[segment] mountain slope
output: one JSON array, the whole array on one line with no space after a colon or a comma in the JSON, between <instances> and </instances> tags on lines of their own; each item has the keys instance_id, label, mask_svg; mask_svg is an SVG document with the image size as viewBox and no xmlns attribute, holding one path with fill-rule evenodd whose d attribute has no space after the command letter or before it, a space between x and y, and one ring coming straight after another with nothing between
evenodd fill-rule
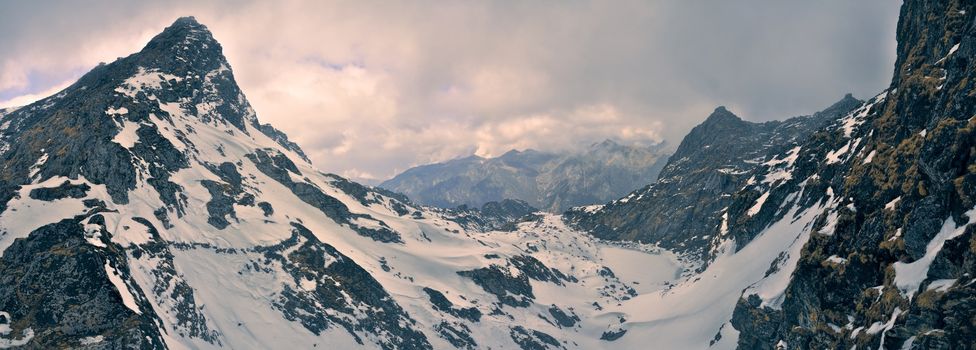
<instances>
[{"instance_id":1,"label":"mountain slope","mask_svg":"<svg viewBox=\"0 0 976 350\"><path fill-rule=\"evenodd\" d=\"M655 180L667 157L663 145L649 146L624 146L610 140L606 140L580 152L560 154L540 152L534 150L510 151L496 158L487 159L475 156L411 168L378 186L405 194L419 203L447 208L463 205L478 207L487 202L508 199L522 200L537 208L557 212L576 206L607 202Z\"/></svg>"},{"instance_id":2,"label":"mountain slope","mask_svg":"<svg viewBox=\"0 0 976 350\"><path fill-rule=\"evenodd\" d=\"M653 293L677 278L685 268L671 255L638 247L607 246L568 228L555 216L545 214L503 232L481 232L525 211L519 203L503 202L474 211L428 210L387 191L370 188L315 170L281 132L259 124L210 31L192 18L181 18L153 39L140 52L96 68L59 93L0 117L0 188L3 192L0 228L0 345L33 348L227 348L244 349L332 347L399 348L593 348L622 339L627 312L615 306L642 293ZM634 260L645 264L645 274L628 270Z\"/></svg>"},{"instance_id":3,"label":"mountain slope","mask_svg":"<svg viewBox=\"0 0 976 350\"><path fill-rule=\"evenodd\" d=\"M566 213L566 218L576 226L601 238L616 240L627 240L653 243L707 261L712 238L733 195L749 182L755 181L754 170L758 164L773 161L773 156L794 147L816 130L846 114L863 103L848 94L842 99L826 109L812 115L762 123L753 123L742 120L723 107L717 108L703 123L696 127L685 137L660 174L658 182L633 192L627 196L604 205L578 208Z\"/></svg>"},{"instance_id":4,"label":"mountain slope","mask_svg":"<svg viewBox=\"0 0 976 350\"><path fill-rule=\"evenodd\" d=\"M706 236L709 264L694 278L672 290L700 300L716 301L699 312L719 315L694 326L716 329L711 345L722 346L730 341L745 349L821 348L938 349L973 349L974 275L976 195L976 143L972 76L975 39L973 3L953 1L908 1L903 5L898 30L898 61L890 88L843 117L779 150L771 149L760 164L750 170L744 187L729 194L717 222L671 239ZM601 212L601 208L586 208L569 214L573 218ZM650 316L629 321L655 323L664 319ZM726 311L732 313L728 322L717 322ZM645 199L630 195L619 202ZM709 293L694 286L711 285ZM736 298L734 309L726 303Z\"/></svg>"}]
</instances>

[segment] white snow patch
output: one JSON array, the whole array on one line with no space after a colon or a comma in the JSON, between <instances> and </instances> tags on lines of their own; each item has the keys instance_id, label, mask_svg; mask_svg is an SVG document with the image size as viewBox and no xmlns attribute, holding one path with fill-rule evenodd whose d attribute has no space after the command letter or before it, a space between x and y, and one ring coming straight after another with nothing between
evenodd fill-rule
<instances>
[{"instance_id":1,"label":"white snow patch","mask_svg":"<svg viewBox=\"0 0 976 350\"><path fill-rule=\"evenodd\" d=\"M105 111L105 114L110 115L124 115L128 113L129 112L127 108L126 107L122 107L117 109L113 107L111 107Z\"/></svg>"},{"instance_id":2,"label":"white snow patch","mask_svg":"<svg viewBox=\"0 0 976 350\"><path fill-rule=\"evenodd\" d=\"M846 138L850 138L855 128L865 122L865 119L873 106L885 100L888 94L887 90L872 98L870 103L865 104L855 110L840 120L840 127L843 131Z\"/></svg>"},{"instance_id":3,"label":"white snow patch","mask_svg":"<svg viewBox=\"0 0 976 350\"><path fill-rule=\"evenodd\" d=\"M83 199L67 198L50 201L35 200L29 197L30 191L37 188L46 188L58 186L65 181L75 184L87 183L92 187L88 194L90 198L108 198L104 185L92 185L82 178L77 180L73 180L63 177L53 177L40 183L23 186L15 197L7 203L8 209L0 214L0 256L15 239L26 237L33 231L42 226L68 218L85 213L87 209L83 203Z\"/></svg>"},{"instance_id":4,"label":"white snow patch","mask_svg":"<svg viewBox=\"0 0 976 350\"><path fill-rule=\"evenodd\" d=\"M872 150L863 161L862 165L863 164L866 164L871 163L871 162L876 154L876 150Z\"/></svg>"},{"instance_id":5,"label":"white snow patch","mask_svg":"<svg viewBox=\"0 0 976 350\"><path fill-rule=\"evenodd\" d=\"M827 261L836 264L846 264L848 260L837 255L832 255L825 260Z\"/></svg>"},{"instance_id":6,"label":"white snow patch","mask_svg":"<svg viewBox=\"0 0 976 350\"><path fill-rule=\"evenodd\" d=\"M781 159L775 158L762 164L768 166L774 166L779 165L784 163L788 166L792 166L798 158L801 147L797 146L788 151L786 156Z\"/></svg>"},{"instance_id":7,"label":"white snow patch","mask_svg":"<svg viewBox=\"0 0 976 350\"><path fill-rule=\"evenodd\" d=\"M901 237L902 235L902 228L898 228L895 233L892 237L887 240L889 241L893 241Z\"/></svg>"},{"instance_id":8,"label":"white snow patch","mask_svg":"<svg viewBox=\"0 0 976 350\"><path fill-rule=\"evenodd\" d=\"M764 176L763 183L773 183L782 180L788 180L792 179L792 168L795 162L798 158L801 147L797 146L788 151L786 156L781 159L775 158L762 164L768 167L776 167L777 169L769 173Z\"/></svg>"},{"instance_id":9,"label":"white snow patch","mask_svg":"<svg viewBox=\"0 0 976 350\"><path fill-rule=\"evenodd\" d=\"M776 272L751 285L742 295L754 294L762 298L762 306L769 307L775 309L780 309L788 286L792 279L792 275L799 261L802 248L810 237L812 218L825 207L820 206L806 210L799 219L795 216L797 208L795 205L781 221L776 223L770 230L774 229L776 225L780 226L787 225L793 226L793 229L799 232L787 249L781 251L783 255L777 255L777 268ZM835 202L831 193L825 205L834 205Z\"/></svg>"},{"instance_id":10,"label":"white snow patch","mask_svg":"<svg viewBox=\"0 0 976 350\"><path fill-rule=\"evenodd\" d=\"M774 183L778 181L786 181L792 179L792 170L779 169L766 175L761 183Z\"/></svg>"},{"instance_id":11,"label":"white snow patch","mask_svg":"<svg viewBox=\"0 0 976 350\"><path fill-rule=\"evenodd\" d=\"M893 328L895 322L897 318L902 312L902 311L899 307L895 307L890 318L886 323L882 324L879 322L875 322L865 333L871 334L875 334L881 331L881 336L880 343L878 349L884 349L884 344L886 336L886 332Z\"/></svg>"},{"instance_id":12,"label":"white snow patch","mask_svg":"<svg viewBox=\"0 0 976 350\"><path fill-rule=\"evenodd\" d=\"M601 246L601 252L603 259L603 263L612 269L616 276L622 281L630 283L638 282L636 288L638 292L657 291L662 283L679 279L683 270L682 266L675 261L676 257L665 253L659 254L651 254L638 250L612 246Z\"/></svg>"},{"instance_id":13,"label":"white snow patch","mask_svg":"<svg viewBox=\"0 0 976 350\"><path fill-rule=\"evenodd\" d=\"M122 127L114 137L112 141L128 149L132 148L139 140L139 136L137 134L137 130L139 129L139 125L140 124L126 120L128 121L124 121Z\"/></svg>"},{"instance_id":14,"label":"white snow patch","mask_svg":"<svg viewBox=\"0 0 976 350\"><path fill-rule=\"evenodd\" d=\"M836 203L832 203L828 209L828 214L823 227L819 229L818 233L826 235L833 235L838 221L838 213L836 209ZM834 194L832 187L828 187L827 192L829 198L831 198L831 202L833 202Z\"/></svg>"},{"instance_id":15,"label":"white snow patch","mask_svg":"<svg viewBox=\"0 0 976 350\"><path fill-rule=\"evenodd\" d=\"M792 179L792 174L793 166L798 158L801 148L798 146L791 149L784 158L780 159L775 158L762 164L769 167L777 167L776 171L772 171L764 176L763 183L774 183L778 181L783 181Z\"/></svg>"},{"instance_id":16,"label":"white snow patch","mask_svg":"<svg viewBox=\"0 0 976 350\"><path fill-rule=\"evenodd\" d=\"M851 142L849 142L840 148L834 151L828 152L825 158L827 164L832 164L837 163L841 161L841 156L848 152L851 146Z\"/></svg>"},{"instance_id":17,"label":"white snow patch","mask_svg":"<svg viewBox=\"0 0 976 350\"><path fill-rule=\"evenodd\" d=\"M179 102L160 102L159 105L160 109L166 112L173 118L184 118L185 115L181 106Z\"/></svg>"},{"instance_id":18,"label":"white snow patch","mask_svg":"<svg viewBox=\"0 0 976 350\"><path fill-rule=\"evenodd\" d=\"M128 78L118 87L114 91L130 97L135 97L140 90L158 90L162 88L162 82L174 80L178 82L182 81L182 78L169 74L164 73L157 71L148 71L143 67L139 67L138 72L134 75Z\"/></svg>"},{"instance_id":19,"label":"white snow patch","mask_svg":"<svg viewBox=\"0 0 976 350\"><path fill-rule=\"evenodd\" d=\"M763 205L768 198L770 193L771 192L767 191L757 198L755 203L752 207L748 209L747 214L749 216L753 216L757 214L761 209Z\"/></svg>"},{"instance_id":20,"label":"white snow patch","mask_svg":"<svg viewBox=\"0 0 976 350\"><path fill-rule=\"evenodd\" d=\"M893 317L890 317L887 322L875 322L865 330L865 333L870 334L876 334L887 328L889 324L893 324L894 320L901 311L896 306L896 310L893 313Z\"/></svg>"},{"instance_id":21,"label":"white snow patch","mask_svg":"<svg viewBox=\"0 0 976 350\"><path fill-rule=\"evenodd\" d=\"M950 48L949 52L943 57L936 62L935 64L940 64L953 54L959 49L960 44L955 44L954 46Z\"/></svg>"},{"instance_id":22,"label":"white snow patch","mask_svg":"<svg viewBox=\"0 0 976 350\"><path fill-rule=\"evenodd\" d=\"M100 335L96 336L91 336L80 339L80 345L89 345L96 344L100 343L104 341L104 337L103 335Z\"/></svg>"},{"instance_id":23,"label":"white snow patch","mask_svg":"<svg viewBox=\"0 0 976 350\"><path fill-rule=\"evenodd\" d=\"M131 216L123 216L111 213L102 213L105 218L108 225L114 225L114 229L109 229L112 234L112 241L124 247L134 244L141 244L149 242L152 237L148 227L142 223L132 220ZM145 218L152 217L147 215ZM130 195L130 198L135 197Z\"/></svg>"},{"instance_id":24,"label":"white snow patch","mask_svg":"<svg viewBox=\"0 0 976 350\"><path fill-rule=\"evenodd\" d=\"M958 279L940 279L933 281L927 286L926 291L934 290L938 292L946 292L950 288L957 283Z\"/></svg>"},{"instance_id":25,"label":"white snow patch","mask_svg":"<svg viewBox=\"0 0 976 350\"><path fill-rule=\"evenodd\" d=\"M339 327L332 327L316 336L298 322L290 322L283 318L281 312L273 308L269 300L275 299L285 285L295 286L290 275L282 270L280 266L269 266L270 271L252 271L241 274L242 268L252 263L252 259L258 259L261 255L237 254L220 254L204 249L173 251L175 265L180 267L180 277L194 288L193 295L198 305L207 305L203 310L207 316L207 328L220 330L223 346L232 349L310 349L315 342L328 348L341 349L361 348L349 333ZM154 280L151 273L152 261L138 260L133 274L140 284L152 286ZM193 342L192 338L179 338L166 342L169 347L201 348L213 348L211 344ZM173 310L180 305L164 297L154 301L158 309ZM175 313L157 312L170 327L177 327ZM373 311L356 309L357 317ZM149 293L148 298L156 298Z\"/></svg>"},{"instance_id":26,"label":"white snow patch","mask_svg":"<svg viewBox=\"0 0 976 350\"><path fill-rule=\"evenodd\" d=\"M904 342L901 348L903 350L912 350L916 339L916 336L911 336Z\"/></svg>"},{"instance_id":27,"label":"white snow patch","mask_svg":"<svg viewBox=\"0 0 976 350\"><path fill-rule=\"evenodd\" d=\"M756 184L755 177L753 174L746 182L746 187Z\"/></svg>"},{"instance_id":28,"label":"white snow patch","mask_svg":"<svg viewBox=\"0 0 976 350\"><path fill-rule=\"evenodd\" d=\"M894 210L896 206L901 200L901 196L900 196L896 198L885 204L884 209L889 210Z\"/></svg>"},{"instance_id":29,"label":"white snow patch","mask_svg":"<svg viewBox=\"0 0 976 350\"><path fill-rule=\"evenodd\" d=\"M927 244L925 256L911 263L896 262L894 265L896 273L894 283L904 295L907 295L910 300L918 290L922 282L927 278L929 267L943 247L946 241L953 239L963 234L967 225L958 226L950 215L945 221L941 229L933 239ZM972 218L976 212L976 207L963 214L968 218Z\"/></svg>"},{"instance_id":30,"label":"white snow patch","mask_svg":"<svg viewBox=\"0 0 976 350\"><path fill-rule=\"evenodd\" d=\"M48 159L48 153L43 149L41 149L42 155L37 160L34 165L31 166L29 170L29 178L33 181L40 171L42 166L45 164Z\"/></svg>"},{"instance_id":31,"label":"white snow patch","mask_svg":"<svg viewBox=\"0 0 976 350\"><path fill-rule=\"evenodd\" d=\"M122 299L124 305L131 310L141 315L142 313L132 294L121 277L116 270L109 262L106 262L104 267L110 281L117 289Z\"/></svg>"},{"instance_id":32,"label":"white snow patch","mask_svg":"<svg viewBox=\"0 0 976 350\"><path fill-rule=\"evenodd\" d=\"M849 116L842 120L842 124L841 127L844 132L845 137L850 137L852 134L855 127L863 123L864 122L853 116Z\"/></svg>"},{"instance_id":33,"label":"white snow patch","mask_svg":"<svg viewBox=\"0 0 976 350\"><path fill-rule=\"evenodd\" d=\"M303 278L298 282L300 282L300 286L303 290L308 291L314 291L318 285L316 281L304 278Z\"/></svg>"},{"instance_id":34,"label":"white snow patch","mask_svg":"<svg viewBox=\"0 0 976 350\"><path fill-rule=\"evenodd\" d=\"M616 202L621 203L628 203L635 195L636 194L632 193L631 194L623 198L617 200Z\"/></svg>"},{"instance_id":35,"label":"white snow patch","mask_svg":"<svg viewBox=\"0 0 976 350\"><path fill-rule=\"evenodd\" d=\"M358 217L351 220L352 223L358 226L371 229L378 230L386 229L386 227L382 225L382 223L372 218L366 217Z\"/></svg>"}]
</instances>

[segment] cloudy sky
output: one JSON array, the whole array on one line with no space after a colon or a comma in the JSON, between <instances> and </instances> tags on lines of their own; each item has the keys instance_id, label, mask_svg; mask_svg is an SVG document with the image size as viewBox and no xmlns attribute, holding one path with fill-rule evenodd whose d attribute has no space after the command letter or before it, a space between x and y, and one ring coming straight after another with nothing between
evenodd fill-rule
<instances>
[{"instance_id":1,"label":"cloudy sky","mask_svg":"<svg viewBox=\"0 0 976 350\"><path fill-rule=\"evenodd\" d=\"M377 1L153 1L19 2L0 0L0 106L22 105L59 90L96 65L138 51L150 38L180 16L192 15L209 27L223 47L240 85L262 119L285 131L308 152L317 167L365 181L386 178L411 166L469 155L493 156L511 149L565 150L609 138L630 143L668 142L674 144L720 104L748 120L762 121L812 113L851 92L864 99L887 87L894 60L894 33L900 2L892 0L745 1L607 1L591 0L511 2Z\"/></svg>"}]
</instances>

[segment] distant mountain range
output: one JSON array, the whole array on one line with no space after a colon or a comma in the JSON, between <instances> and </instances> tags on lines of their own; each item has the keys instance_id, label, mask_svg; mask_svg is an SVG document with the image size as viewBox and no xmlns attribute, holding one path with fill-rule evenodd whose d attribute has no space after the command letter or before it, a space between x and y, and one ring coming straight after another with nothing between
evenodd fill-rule
<instances>
[{"instance_id":1,"label":"distant mountain range","mask_svg":"<svg viewBox=\"0 0 976 350\"><path fill-rule=\"evenodd\" d=\"M592 145L581 151L560 153L544 152L529 149L524 151L513 150L495 158L472 156L439 163L414 167L380 184L379 187L405 194L417 203L445 208L460 206L480 207L486 203L512 199L522 200L537 208L558 213L572 207L608 202L656 180L668 157L668 149L663 143L649 146L623 145L609 139Z\"/></svg>"}]
</instances>

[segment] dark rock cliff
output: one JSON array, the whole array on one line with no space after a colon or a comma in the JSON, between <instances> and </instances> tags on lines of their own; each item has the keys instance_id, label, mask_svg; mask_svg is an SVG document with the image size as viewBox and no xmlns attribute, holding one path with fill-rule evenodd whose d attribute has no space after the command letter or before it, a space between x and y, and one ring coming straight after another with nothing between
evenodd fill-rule
<instances>
[{"instance_id":1,"label":"dark rock cliff","mask_svg":"<svg viewBox=\"0 0 976 350\"><path fill-rule=\"evenodd\" d=\"M894 76L884 100L863 115L863 123L816 133L799 159L811 154L805 172L820 174L820 181L836 193L842 207L826 220L832 229L813 234L804 248L780 307L762 306L753 294L742 297L731 322L740 333L739 348L771 349L781 341L791 348L970 349L976 347L976 287L973 283L976 265L976 133L976 101L974 97L976 64L976 4L970 1L905 1L898 26L898 55ZM843 150L851 155L829 159ZM740 220L739 225L754 226L749 220Z\"/></svg>"}]
</instances>

